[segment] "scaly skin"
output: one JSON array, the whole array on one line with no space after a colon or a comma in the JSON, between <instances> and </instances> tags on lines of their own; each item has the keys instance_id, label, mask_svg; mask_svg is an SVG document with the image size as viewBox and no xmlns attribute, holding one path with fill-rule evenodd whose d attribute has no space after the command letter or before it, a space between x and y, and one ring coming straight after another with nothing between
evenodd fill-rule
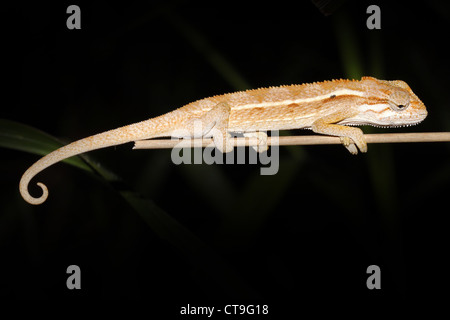
<instances>
[{"instance_id":1,"label":"scaly skin","mask_svg":"<svg viewBox=\"0 0 450 320\"><path fill-rule=\"evenodd\" d=\"M223 152L229 152L234 149L230 139L230 132L242 132L249 136L257 136L262 142L256 149L260 152L267 150L266 134L258 131L297 129L303 128L311 129L316 133L339 136L344 146L353 154L367 151L367 146L361 129L348 126L359 125L367 125L391 127L414 125L422 121L428 115L425 106L405 82L380 80L370 77L363 77L360 81L352 80L336 80L307 84L264 88L221 95L199 100L161 116L137 123L115 129L79 140L54 151L34 163L22 176L19 187L22 197L28 202L35 205L43 203L48 198L48 189L43 183L37 183L44 193L38 198L32 197L28 191L28 185L32 178L47 167L69 157L93 150L139 140L168 136L178 136L213 137L216 147ZM195 129L196 122L202 128L199 135Z\"/></svg>"}]
</instances>

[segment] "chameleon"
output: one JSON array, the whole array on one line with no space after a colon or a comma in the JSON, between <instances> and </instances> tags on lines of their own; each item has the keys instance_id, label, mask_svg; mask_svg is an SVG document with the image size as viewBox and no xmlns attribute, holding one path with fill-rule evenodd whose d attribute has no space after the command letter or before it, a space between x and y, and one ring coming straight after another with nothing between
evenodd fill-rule
<instances>
[{"instance_id":1,"label":"chameleon","mask_svg":"<svg viewBox=\"0 0 450 320\"><path fill-rule=\"evenodd\" d=\"M224 153L232 151L234 147L230 133L243 133L245 137L257 137L258 145L253 148L259 152L267 151L267 130L311 129L315 133L340 137L342 144L353 154L367 152L367 145L362 130L356 126L367 125L383 127L394 127L416 125L427 117L426 107L406 83L400 80L380 80L373 77L362 77L360 81L343 79L294 85L261 88L218 95L196 101L157 117L107 131L68 144L46 155L32 165L23 175L19 184L19 191L26 202L36 205L42 203L48 198L48 189L42 182L36 183L42 190L42 195L36 198L29 194L28 186L32 178L46 168L64 159L93 150L140 140L162 137L212 138L217 149Z\"/></svg>"}]
</instances>

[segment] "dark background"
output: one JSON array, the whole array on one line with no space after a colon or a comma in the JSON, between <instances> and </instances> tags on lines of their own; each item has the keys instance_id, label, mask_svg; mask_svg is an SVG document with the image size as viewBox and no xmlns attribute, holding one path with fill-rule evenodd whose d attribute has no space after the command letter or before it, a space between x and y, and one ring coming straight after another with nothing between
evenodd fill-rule
<instances>
[{"instance_id":1,"label":"dark background","mask_svg":"<svg viewBox=\"0 0 450 320\"><path fill-rule=\"evenodd\" d=\"M92 159L122 178L121 184L105 183L101 178L65 164L52 166L37 177L49 187L50 197L42 206L32 206L23 201L18 192L19 177L39 156L1 147L2 169L0 187L0 297L5 298L48 299L145 299L150 314L162 306L175 315L183 305L222 305L232 303L267 303L273 315L298 308L311 302L399 301L437 295L448 272L443 263L448 251L447 218L450 181L449 143L412 144L370 145L368 154L352 156L341 146L281 147L279 173L274 176L259 176L260 165L173 165L169 150L131 150L131 144L90 152ZM450 109L448 103L448 35L450 19L449 5L442 1L432 0L424 2L390 1L347 1L330 16L324 16L310 1L242 2L204 3L193 1L173 1L125 2L89 1L49 3L27 2L3 7L2 49L4 66L1 117L30 125L68 142L110 129L156 116L200 98L241 89L372 75L384 79L404 79L427 106L430 116L415 128L387 129L362 128L367 132L450 131ZM141 195L151 219L136 210L117 192L125 188ZM73 263L81 267L81 290L73 291L66 289L66 268ZM66 29L66 7L73 3L81 7L81 30ZM366 29L366 7L372 3L381 7L381 30ZM378 265L381 269L381 290L367 290L367 266Z\"/></svg>"}]
</instances>

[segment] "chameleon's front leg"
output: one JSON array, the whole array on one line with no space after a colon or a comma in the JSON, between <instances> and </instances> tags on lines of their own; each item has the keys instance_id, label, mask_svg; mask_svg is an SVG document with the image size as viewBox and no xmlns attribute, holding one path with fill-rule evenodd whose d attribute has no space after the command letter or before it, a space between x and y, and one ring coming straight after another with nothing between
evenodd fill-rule
<instances>
[{"instance_id":1,"label":"chameleon's front leg","mask_svg":"<svg viewBox=\"0 0 450 320\"><path fill-rule=\"evenodd\" d=\"M311 125L311 129L316 133L336 136L339 136L344 146L348 149L351 154L358 154L358 149L363 153L367 152L367 144L364 137L362 130L358 128L335 124L338 122L348 118L352 116L350 107L346 111L338 111L318 119Z\"/></svg>"}]
</instances>

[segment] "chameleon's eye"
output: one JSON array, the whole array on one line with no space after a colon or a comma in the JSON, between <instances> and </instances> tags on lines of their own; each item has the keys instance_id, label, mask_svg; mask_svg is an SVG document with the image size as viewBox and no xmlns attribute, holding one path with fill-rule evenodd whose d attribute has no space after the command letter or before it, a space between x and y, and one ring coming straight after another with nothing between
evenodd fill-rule
<instances>
[{"instance_id":1,"label":"chameleon's eye","mask_svg":"<svg viewBox=\"0 0 450 320\"><path fill-rule=\"evenodd\" d=\"M389 97L389 101L388 102L392 110L397 111L402 111L406 109L410 104L410 97L408 93L408 92L399 89L391 93Z\"/></svg>"},{"instance_id":2,"label":"chameleon's eye","mask_svg":"<svg viewBox=\"0 0 450 320\"><path fill-rule=\"evenodd\" d=\"M393 109L395 111L402 111L408 107L410 103L409 102L402 104L397 104L391 101L388 102L392 110Z\"/></svg>"}]
</instances>

